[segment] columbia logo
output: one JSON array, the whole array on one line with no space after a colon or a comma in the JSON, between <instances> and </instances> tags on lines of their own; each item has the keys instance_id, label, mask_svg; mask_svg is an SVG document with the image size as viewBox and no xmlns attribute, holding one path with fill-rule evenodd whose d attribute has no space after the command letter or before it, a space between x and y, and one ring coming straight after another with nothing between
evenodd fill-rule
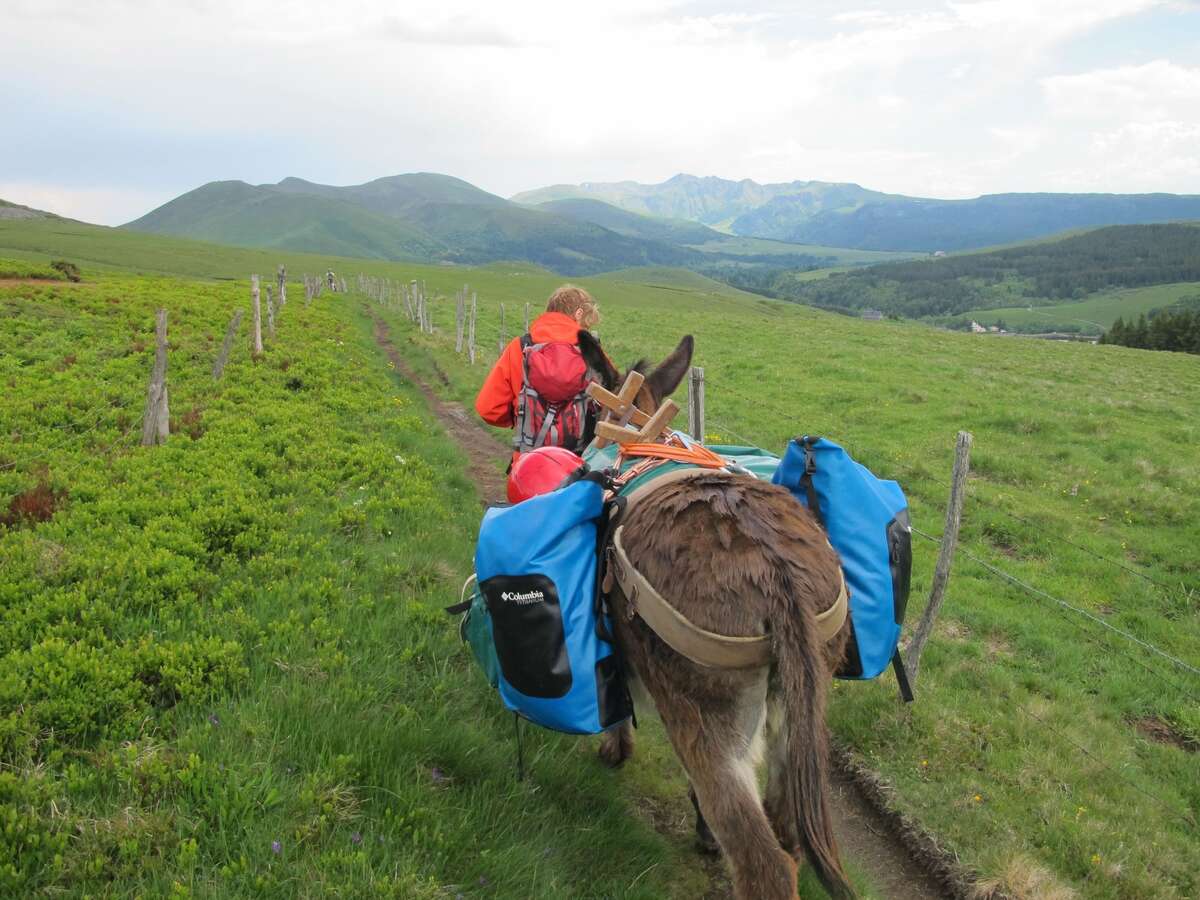
<instances>
[{"instance_id":1,"label":"columbia logo","mask_svg":"<svg viewBox=\"0 0 1200 900\"><path fill-rule=\"evenodd\" d=\"M530 604L545 601L545 594L539 590L533 590L525 593L515 592L503 592L501 595L501 601L523 604Z\"/></svg>"}]
</instances>

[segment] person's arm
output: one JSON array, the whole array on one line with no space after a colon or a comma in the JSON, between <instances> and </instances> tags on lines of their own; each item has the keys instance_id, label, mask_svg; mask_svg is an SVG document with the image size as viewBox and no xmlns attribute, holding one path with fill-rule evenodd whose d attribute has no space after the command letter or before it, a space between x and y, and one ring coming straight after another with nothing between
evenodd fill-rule
<instances>
[{"instance_id":1,"label":"person's arm","mask_svg":"<svg viewBox=\"0 0 1200 900\"><path fill-rule=\"evenodd\" d=\"M508 346L487 377L475 401L476 411L485 422L500 427L511 427L514 423L514 407L517 394L521 386L522 376L522 352L519 338L515 338Z\"/></svg>"}]
</instances>

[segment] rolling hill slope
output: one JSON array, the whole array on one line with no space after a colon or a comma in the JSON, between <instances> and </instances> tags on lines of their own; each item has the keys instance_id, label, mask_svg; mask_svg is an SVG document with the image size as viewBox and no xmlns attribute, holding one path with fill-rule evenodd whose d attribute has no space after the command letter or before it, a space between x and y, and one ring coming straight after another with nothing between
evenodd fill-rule
<instances>
[{"instance_id":1,"label":"rolling hill slope","mask_svg":"<svg viewBox=\"0 0 1200 900\"><path fill-rule=\"evenodd\" d=\"M572 275L642 264L684 265L702 262L704 254L675 244L618 233L588 221L517 205L450 176L419 173L382 178L362 185L337 187L288 178L275 185L250 185L240 181L212 182L181 196L123 227L133 230L187 237L243 246L277 247L295 250L382 259L466 263L480 263L504 259L526 260Z\"/></svg>"}]
</instances>

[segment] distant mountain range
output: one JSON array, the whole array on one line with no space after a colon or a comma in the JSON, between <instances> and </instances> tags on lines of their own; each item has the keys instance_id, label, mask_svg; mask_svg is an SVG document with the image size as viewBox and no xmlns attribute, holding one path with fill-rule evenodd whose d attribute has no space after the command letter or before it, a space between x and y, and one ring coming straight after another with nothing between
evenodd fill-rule
<instances>
[{"instance_id":1,"label":"distant mountain range","mask_svg":"<svg viewBox=\"0 0 1200 900\"><path fill-rule=\"evenodd\" d=\"M695 221L745 236L834 247L917 252L970 249L1037 238L1070 229L1119 224L1139 224L1200 219L1200 196L1164 194L1100 194L1018 193L987 195L967 200L937 200L876 192L855 184L808 181L769 184L681 174L654 186L630 182L556 185L514 195L514 202L537 204L583 199L600 200L628 211Z\"/></svg>"},{"instance_id":2,"label":"distant mountain range","mask_svg":"<svg viewBox=\"0 0 1200 900\"><path fill-rule=\"evenodd\" d=\"M628 182L552 186L505 199L448 175L414 172L341 188L291 177L274 184L252 185L239 181L212 181L121 227L230 244L397 260L475 264L504 260L526 260L566 274L584 274L642 265L682 266L727 278L751 270L799 269L880 261L893 257L1017 242L1080 227L1200 219L1200 195L1002 194L967 200L931 200L871 191L857 185L804 181L774 184L679 175L655 186Z\"/></svg>"},{"instance_id":3,"label":"distant mountain range","mask_svg":"<svg viewBox=\"0 0 1200 900\"><path fill-rule=\"evenodd\" d=\"M445 174L419 173L386 177L360 185L337 187L288 177L277 184L252 185L239 181L212 182L185 194L123 227L140 231L195 238L233 245L266 247L372 258L476 264L500 260L527 260L567 274L583 274L642 265L663 265L702 268L720 263L753 264L766 258L776 265L809 267L839 262L839 256L768 241L753 242L715 231L697 223L650 218L591 199L554 201L535 206L517 204Z\"/></svg>"}]
</instances>

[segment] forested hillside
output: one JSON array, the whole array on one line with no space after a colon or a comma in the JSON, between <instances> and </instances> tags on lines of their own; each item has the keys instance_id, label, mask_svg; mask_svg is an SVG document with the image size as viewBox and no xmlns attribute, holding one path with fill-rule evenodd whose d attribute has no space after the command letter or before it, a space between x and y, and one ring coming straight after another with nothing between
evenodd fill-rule
<instances>
[{"instance_id":1,"label":"forested hillside","mask_svg":"<svg viewBox=\"0 0 1200 900\"><path fill-rule=\"evenodd\" d=\"M1058 240L1026 245L989 252L883 264L813 280L795 272L733 274L731 280L746 288L820 307L844 310L873 308L905 317L943 316L988 308L1050 305L1111 289L1200 281L1200 226L1184 224L1113 226Z\"/></svg>"}]
</instances>

